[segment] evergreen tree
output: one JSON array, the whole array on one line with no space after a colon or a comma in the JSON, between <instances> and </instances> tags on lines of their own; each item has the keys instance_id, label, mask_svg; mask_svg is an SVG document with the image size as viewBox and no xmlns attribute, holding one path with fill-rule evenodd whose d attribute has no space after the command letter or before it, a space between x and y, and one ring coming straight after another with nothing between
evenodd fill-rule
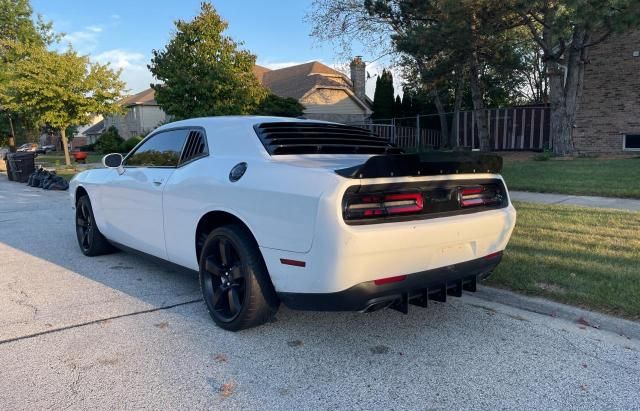
<instances>
[{"instance_id":1,"label":"evergreen tree","mask_svg":"<svg viewBox=\"0 0 640 411\"><path fill-rule=\"evenodd\" d=\"M393 111L393 116L394 118L403 117L405 116L403 109L401 98L399 95L397 95L394 102Z\"/></svg>"},{"instance_id":2,"label":"evergreen tree","mask_svg":"<svg viewBox=\"0 0 640 411\"><path fill-rule=\"evenodd\" d=\"M389 119L394 117L394 95L393 78L391 72L384 69L376 81L376 89L374 93L373 110L373 118L378 119Z\"/></svg>"}]
</instances>

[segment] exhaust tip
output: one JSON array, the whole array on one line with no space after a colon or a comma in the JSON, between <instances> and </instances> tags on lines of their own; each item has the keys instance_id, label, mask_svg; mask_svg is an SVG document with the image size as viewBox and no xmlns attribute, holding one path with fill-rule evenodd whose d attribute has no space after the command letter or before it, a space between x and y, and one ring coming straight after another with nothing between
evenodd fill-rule
<instances>
[{"instance_id":1,"label":"exhaust tip","mask_svg":"<svg viewBox=\"0 0 640 411\"><path fill-rule=\"evenodd\" d=\"M393 304L395 300L387 300L383 301L375 302L371 304L370 304L360 312L364 313L372 313L372 312L387 308Z\"/></svg>"}]
</instances>

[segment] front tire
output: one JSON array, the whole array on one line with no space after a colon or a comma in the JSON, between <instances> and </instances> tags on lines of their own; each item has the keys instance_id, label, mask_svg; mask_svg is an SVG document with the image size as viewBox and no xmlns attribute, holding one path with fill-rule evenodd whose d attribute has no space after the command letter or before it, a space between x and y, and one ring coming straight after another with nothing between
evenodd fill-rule
<instances>
[{"instance_id":1,"label":"front tire","mask_svg":"<svg viewBox=\"0 0 640 411\"><path fill-rule=\"evenodd\" d=\"M253 327L266 323L275 315L279 306L279 300L271 283L265 264L255 241L249 232L244 227L237 225L226 225L213 230L208 236L204 244L199 261L200 285L204 300L210 315L216 324L225 330L236 331Z\"/></svg>"},{"instance_id":2,"label":"front tire","mask_svg":"<svg viewBox=\"0 0 640 411\"><path fill-rule=\"evenodd\" d=\"M113 248L99 230L96 224L89 197L85 195L78 199L76 206L76 233L79 246L83 254L87 256L96 256L106 254L112 252Z\"/></svg>"}]
</instances>

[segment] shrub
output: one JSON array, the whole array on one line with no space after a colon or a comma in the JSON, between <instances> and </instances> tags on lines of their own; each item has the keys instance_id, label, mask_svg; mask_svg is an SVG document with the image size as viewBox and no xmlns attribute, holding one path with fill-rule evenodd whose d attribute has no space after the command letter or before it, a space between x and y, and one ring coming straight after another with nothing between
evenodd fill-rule
<instances>
[{"instance_id":1,"label":"shrub","mask_svg":"<svg viewBox=\"0 0 640 411\"><path fill-rule=\"evenodd\" d=\"M119 151L123 153L128 153L141 141L142 141L143 137L139 136L135 136L121 143Z\"/></svg>"},{"instance_id":2,"label":"shrub","mask_svg":"<svg viewBox=\"0 0 640 411\"><path fill-rule=\"evenodd\" d=\"M119 135L118 130L113 126L112 126L104 132L101 135L95 144L95 150L103 154L106 154L120 151L120 148L124 141Z\"/></svg>"},{"instance_id":3,"label":"shrub","mask_svg":"<svg viewBox=\"0 0 640 411\"><path fill-rule=\"evenodd\" d=\"M548 149L545 149L544 151L534 156L533 159L535 161L547 161L551 159L554 155L552 151Z\"/></svg>"}]
</instances>

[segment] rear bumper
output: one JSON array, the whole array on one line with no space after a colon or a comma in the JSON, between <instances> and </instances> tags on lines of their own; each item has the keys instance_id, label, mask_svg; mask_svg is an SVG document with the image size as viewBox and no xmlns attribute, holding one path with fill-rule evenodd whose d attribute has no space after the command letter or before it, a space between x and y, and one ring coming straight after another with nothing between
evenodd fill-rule
<instances>
[{"instance_id":1,"label":"rear bumper","mask_svg":"<svg viewBox=\"0 0 640 411\"><path fill-rule=\"evenodd\" d=\"M292 309L322 311L369 311L390 306L406 313L409 303L421 306L426 306L428 300L446 301L446 295L460 296L463 290L474 291L478 280L486 278L499 263L502 257L501 253L491 258L480 258L448 266L410 274L402 281L381 285L377 285L372 281L360 283L342 291L331 293L298 293L282 292L278 294L282 302L288 307Z\"/></svg>"}]
</instances>

